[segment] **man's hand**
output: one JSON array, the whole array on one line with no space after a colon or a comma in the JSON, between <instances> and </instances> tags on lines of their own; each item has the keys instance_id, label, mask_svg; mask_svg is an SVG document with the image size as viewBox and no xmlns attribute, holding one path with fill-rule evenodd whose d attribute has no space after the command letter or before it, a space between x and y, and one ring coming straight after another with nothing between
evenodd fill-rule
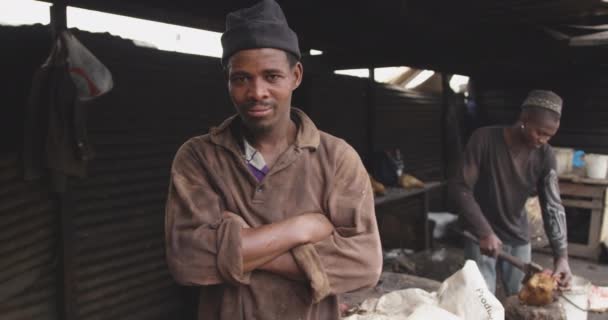
<instances>
[{"instance_id":1,"label":"man's hand","mask_svg":"<svg viewBox=\"0 0 608 320\"><path fill-rule=\"evenodd\" d=\"M554 268L553 277L557 279L559 286L563 288L570 288L570 283L572 279L572 274L570 269L568 260L567 256L561 256L563 257L556 258L554 262Z\"/></svg>"},{"instance_id":2,"label":"man's hand","mask_svg":"<svg viewBox=\"0 0 608 320\"><path fill-rule=\"evenodd\" d=\"M502 249L502 243L500 239L493 233L489 235L480 239L479 240L479 244L480 250L482 254L496 258Z\"/></svg>"},{"instance_id":3,"label":"man's hand","mask_svg":"<svg viewBox=\"0 0 608 320\"><path fill-rule=\"evenodd\" d=\"M296 217L298 226L299 237L303 243L315 243L323 240L328 237L333 233L334 229L333 224L329 221L325 215L318 213L306 213Z\"/></svg>"}]
</instances>

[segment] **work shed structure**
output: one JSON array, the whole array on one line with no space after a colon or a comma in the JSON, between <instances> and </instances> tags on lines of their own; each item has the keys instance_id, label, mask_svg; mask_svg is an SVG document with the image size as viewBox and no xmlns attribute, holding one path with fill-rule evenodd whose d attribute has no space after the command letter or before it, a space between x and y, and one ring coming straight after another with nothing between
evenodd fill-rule
<instances>
[{"instance_id":1,"label":"work shed structure","mask_svg":"<svg viewBox=\"0 0 608 320\"><path fill-rule=\"evenodd\" d=\"M189 319L195 309L190 289L178 286L168 273L164 255L164 209L171 162L178 147L191 136L203 134L233 113L219 59L156 50L110 35L71 30L73 34L113 72L114 90L86 105L85 126L93 157L86 161L86 177L64 177L62 190L58 191L50 183L58 178L45 173L36 179L24 180L24 140L35 133L26 126L28 98L32 88L32 77L51 52L52 36L65 28L65 6L71 6L215 31L223 31L225 13L253 4L257 1L117 0L54 1L50 26L0 26L2 78L0 82L0 220L0 318L4 320L31 319L91 320L96 319ZM350 142L368 165L376 152L399 147L406 171L425 181L445 181L453 169L469 132L480 125L513 123L525 94L532 88L552 89L564 97L562 128L552 144L608 154L608 2L596 0L506 0L464 1L410 0L363 1L279 0L293 29L299 34L302 51L319 50L324 54L303 56L305 82L296 92L294 105L305 111L320 128ZM437 72L440 91L407 90L403 87L374 81L374 68L403 65ZM400 211L445 210L445 187L437 187L425 198L412 198L401 204ZM470 76L467 96L450 91L448 83L452 74ZM335 69L369 68L369 79L334 74ZM382 237L408 247L386 231ZM412 247L418 248L420 239L413 238Z\"/></svg>"}]
</instances>

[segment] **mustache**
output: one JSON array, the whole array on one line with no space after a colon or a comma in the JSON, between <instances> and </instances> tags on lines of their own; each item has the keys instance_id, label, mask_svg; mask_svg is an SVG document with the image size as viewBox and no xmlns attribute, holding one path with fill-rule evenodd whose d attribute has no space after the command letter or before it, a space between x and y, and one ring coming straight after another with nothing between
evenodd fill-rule
<instances>
[{"instance_id":1,"label":"mustache","mask_svg":"<svg viewBox=\"0 0 608 320\"><path fill-rule=\"evenodd\" d=\"M270 101L249 101L239 105L239 108L244 109L250 109L256 106L268 107L272 107L276 104L274 102Z\"/></svg>"}]
</instances>

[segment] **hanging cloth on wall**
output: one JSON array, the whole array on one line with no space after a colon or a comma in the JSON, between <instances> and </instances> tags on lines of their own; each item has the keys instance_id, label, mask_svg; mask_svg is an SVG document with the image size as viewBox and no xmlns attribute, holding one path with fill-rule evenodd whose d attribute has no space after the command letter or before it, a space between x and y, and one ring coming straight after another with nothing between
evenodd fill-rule
<instances>
[{"instance_id":1,"label":"hanging cloth on wall","mask_svg":"<svg viewBox=\"0 0 608 320\"><path fill-rule=\"evenodd\" d=\"M33 82L25 113L24 152L24 179L29 180L37 179L47 175L51 177L52 191L65 192L65 182L67 176L86 177L86 163L94 157L94 152L88 140L86 126L86 103L110 91L113 86L112 76L107 68L68 31L64 29L54 42L49 57L34 75Z\"/></svg>"}]
</instances>

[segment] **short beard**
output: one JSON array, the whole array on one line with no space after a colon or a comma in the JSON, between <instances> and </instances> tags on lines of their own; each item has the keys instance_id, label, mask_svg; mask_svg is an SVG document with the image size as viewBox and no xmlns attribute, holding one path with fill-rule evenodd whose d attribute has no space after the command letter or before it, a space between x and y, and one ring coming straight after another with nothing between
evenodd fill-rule
<instances>
[{"instance_id":1,"label":"short beard","mask_svg":"<svg viewBox=\"0 0 608 320\"><path fill-rule=\"evenodd\" d=\"M268 101L250 101L236 107L239 112L240 117L242 123L247 130L252 134L256 135L265 133L271 130L272 126L270 125L261 125L254 122L249 122L246 114L249 109L255 107L253 106L260 105L266 107L270 107L275 110L277 109L276 103Z\"/></svg>"},{"instance_id":2,"label":"short beard","mask_svg":"<svg viewBox=\"0 0 608 320\"><path fill-rule=\"evenodd\" d=\"M270 131L272 127L269 125L261 125L250 123L247 121L245 117L241 117L241 121L246 130L251 134L256 135L264 134Z\"/></svg>"}]
</instances>

